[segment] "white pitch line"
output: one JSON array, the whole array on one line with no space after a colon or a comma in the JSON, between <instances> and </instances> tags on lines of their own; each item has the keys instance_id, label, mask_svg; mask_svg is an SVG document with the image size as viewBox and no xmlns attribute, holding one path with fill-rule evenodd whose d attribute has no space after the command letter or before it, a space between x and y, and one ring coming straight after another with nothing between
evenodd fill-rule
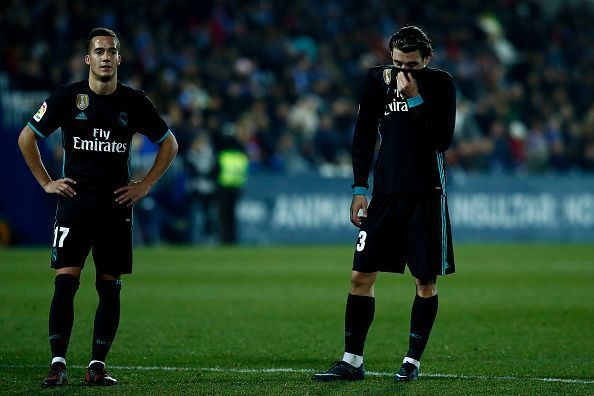
<instances>
[{"instance_id":1,"label":"white pitch line","mask_svg":"<svg viewBox=\"0 0 594 396\"><path fill-rule=\"evenodd\" d=\"M234 368L212 367L184 367L162 366L109 366L110 369L123 370L154 371L197 371L210 372L233 373L313 373L315 369L279 368ZM529 380L533 381L552 382L583 384L594 384L594 379L578 379L556 378L529 377L507 376L476 376L452 374L426 373L421 373L419 377L436 378L463 379L464 380L487 380L510 381L522 381ZM0 368L45 368L48 366L36 365L0 365ZM366 375L378 377L392 377L395 373L383 372L366 371ZM80 369L86 368L86 366L76 365L72 365L68 367Z\"/></svg>"}]
</instances>

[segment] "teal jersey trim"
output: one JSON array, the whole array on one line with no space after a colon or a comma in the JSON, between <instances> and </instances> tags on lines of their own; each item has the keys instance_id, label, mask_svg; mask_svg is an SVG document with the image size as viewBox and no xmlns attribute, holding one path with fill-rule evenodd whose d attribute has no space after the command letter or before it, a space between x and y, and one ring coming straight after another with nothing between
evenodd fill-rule
<instances>
[{"instance_id":1,"label":"teal jersey trim","mask_svg":"<svg viewBox=\"0 0 594 396\"><path fill-rule=\"evenodd\" d=\"M62 178L66 178L65 173L65 167L66 157L65 150L63 150L62 168Z\"/></svg>"},{"instance_id":2,"label":"teal jersey trim","mask_svg":"<svg viewBox=\"0 0 594 396\"><path fill-rule=\"evenodd\" d=\"M62 147L63 151L62 168L62 178L65 178L65 169L66 155L65 142L64 131L61 131L62 135Z\"/></svg>"},{"instance_id":3,"label":"teal jersey trim","mask_svg":"<svg viewBox=\"0 0 594 396\"><path fill-rule=\"evenodd\" d=\"M130 182L132 174L131 163L131 150L132 152L131 148L128 152L127 164L128 174L128 179Z\"/></svg>"},{"instance_id":4,"label":"teal jersey trim","mask_svg":"<svg viewBox=\"0 0 594 396\"><path fill-rule=\"evenodd\" d=\"M420 105L424 102L421 96L419 95L416 96L408 99L407 98L407 103L409 108L412 108Z\"/></svg>"},{"instance_id":5,"label":"teal jersey trim","mask_svg":"<svg viewBox=\"0 0 594 396\"><path fill-rule=\"evenodd\" d=\"M168 129L166 133L158 140L154 142L156 144L160 144L172 133L171 129Z\"/></svg>"},{"instance_id":6,"label":"teal jersey trim","mask_svg":"<svg viewBox=\"0 0 594 396\"><path fill-rule=\"evenodd\" d=\"M447 257L448 249L447 251L448 243L447 237L446 210L446 197L443 195L441 195L441 217L442 249L442 275L446 275L446 272L449 267L449 263L447 261Z\"/></svg>"},{"instance_id":7,"label":"teal jersey trim","mask_svg":"<svg viewBox=\"0 0 594 396\"><path fill-rule=\"evenodd\" d=\"M442 193L443 195L447 195L446 190L445 171L444 160L444 156L442 152L436 151L436 159L440 181L440 185L442 189Z\"/></svg>"},{"instance_id":8,"label":"teal jersey trim","mask_svg":"<svg viewBox=\"0 0 594 396\"><path fill-rule=\"evenodd\" d=\"M358 187L354 187L353 190L352 194L355 195L368 195L368 189L364 187L360 187L360 186Z\"/></svg>"},{"instance_id":9,"label":"teal jersey trim","mask_svg":"<svg viewBox=\"0 0 594 396\"><path fill-rule=\"evenodd\" d=\"M441 217L441 236L442 250L441 255L442 259L441 264L441 275L446 275L446 272L449 267L449 263L447 261L448 246L447 231L446 206L446 185L445 174L444 157L443 152L436 151L436 162L438 170L442 192L440 199L441 199L440 205Z\"/></svg>"},{"instance_id":10,"label":"teal jersey trim","mask_svg":"<svg viewBox=\"0 0 594 396\"><path fill-rule=\"evenodd\" d=\"M31 124L31 122L28 122L27 124L37 135L43 139L47 138L46 137L46 136L41 133L36 127Z\"/></svg>"}]
</instances>

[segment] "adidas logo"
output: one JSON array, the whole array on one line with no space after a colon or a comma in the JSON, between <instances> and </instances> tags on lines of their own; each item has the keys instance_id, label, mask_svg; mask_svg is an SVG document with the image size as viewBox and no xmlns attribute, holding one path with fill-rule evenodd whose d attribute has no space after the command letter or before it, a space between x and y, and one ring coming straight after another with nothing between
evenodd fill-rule
<instances>
[{"instance_id":1,"label":"adidas logo","mask_svg":"<svg viewBox=\"0 0 594 396\"><path fill-rule=\"evenodd\" d=\"M77 120L87 120L87 118L84 112L80 112L75 118Z\"/></svg>"}]
</instances>

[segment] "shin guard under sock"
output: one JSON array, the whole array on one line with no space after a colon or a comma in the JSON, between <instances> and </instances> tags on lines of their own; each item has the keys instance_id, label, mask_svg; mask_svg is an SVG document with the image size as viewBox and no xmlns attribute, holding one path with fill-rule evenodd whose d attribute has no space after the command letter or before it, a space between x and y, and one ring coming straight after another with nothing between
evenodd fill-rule
<instances>
[{"instance_id":1,"label":"shin guard under sock","mask_svg":"<svg viewBox=\"0 0 594 396\"><path fill-rule=\"evenodd\" d=\"M349 294L347 300L345 318L345 352L357 355L362 356L366 337L374 317L375 307L375 297L363 296Z\"/></svg>"},{"instance_id":2,"label":"shin guard under sock","mask_svg":"<svg viewBox=\"0 0 594 396\"><path fill-rule=\"evenodd\" d=\"M108 280L98 279L96 282L96 287L99 297L99 301L95 317L92 350L92 360L97 360L105 363L106 358L116 334L120 318L120 300L121 280Z\"/></svg>"},{"instance_id":3,"label":"shin guard under sock","mask_svg":"<svg viewBox=\"0 0 594 396\"><path fill-rule=\"evenodd\" d=\"M438 295L433 296L428 298L424 298L416 295L412 308L409 341L409 349L406 356L419 361L426 346L435 320L438 308Z\"/></svg>"},{"instance_id":4,"label":"shin guard under sock","mask_svg":"<svg viewBox=\"0 0 594 396\"><path fill-rule=\"evenodd\" d=\"M56 276L54 284L55 284L54 294L51 303L49 315L49 337L52 355L53 358L60 357L65 359L74 320L74 313L73 302L80 283L78 278L69 274L61 274Z\"/></svg>"}]
</instances>

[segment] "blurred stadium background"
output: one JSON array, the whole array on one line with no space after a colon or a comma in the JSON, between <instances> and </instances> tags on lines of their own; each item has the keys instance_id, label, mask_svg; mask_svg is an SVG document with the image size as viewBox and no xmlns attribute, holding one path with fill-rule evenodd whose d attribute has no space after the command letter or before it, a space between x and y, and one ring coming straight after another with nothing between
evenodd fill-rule
<instances>
[{"instance_id":1,"label":"blurred stadium background","mask_svg":"<svg viewBox=\"0 0 594 396\"><path fill-rule=\"evenodd\" d=\"M114 28L122 40L121 80L146 92L166 118L180 142L180 153L172 169L136 210L136 244L153 245L163 243L216 244L218 224L216 186L216 139L230 134L240 141L249 156L249 174L237 209L240 244L305 243L345 243L354 233L347 216L351 184L350 144L357 108L359 86L366 67L389 62L386 41L403 24L419 24L432 37L435 53L431 66L449 71L458 83L458 119L453 146L446 152L453 223L456 241L503 240L594 241L594 72L593 1L556 1L504 0L483 2L468 0L419 2L357 1L201 1L199 6L187 1L158 1L153 2L7 1L0 6L0 166L5 170L5 185L0 196L1 241L5 244L45 244L50 236L55 200L45 196L29 173L16 148L16 135L46 96L58 86L87 78L88 69L83 61L86 34L94 25ZM61 139L58 131L41 147L51 174L58 177L61 167ZM151 163L155 148L138 138L132 160L136 175L142 175Z\"/></svg>"},{"instance_id":2,"label":"blurred stadium background","mask_svg":"<svg viewBox=\"0 0 594 396\"><path fill-rule=\"evenodd\" d=\"M579 0L292 1L83 1L5 0L0 5L0 103L0 246L0 293L0 393L34 394L44 369L48 350L45 333L53 273L47 269L56 199L45 195L26 167L17 148L17 134L51 91L64 84L88 78L83 59L86 33L94 26L113 27L122 41L120 81L145 90L172 127L180 143L180 152L171 169L136 209L135 275L126 278L121 329L109 360L122 394L385 394L402 391L406 394L594 394L594 310L590 291L594 276L594 68L594 1ZM453 146L446 152L450 206L459 274L440 283L442 306L424 362L427 381L396 389L390 378L406 345L409 303L414 291L408 277L383 277L378 280L378 312L367 347L367 368L375 372L364 384L321 385L310 382L308 372L322 368L341 353L343 310L355 231L347 219L351 195L350 141L357 110L359 85L367 67L388 62L388 36L407 23L420 25L432 38L435 52L431 65L451 72L458 85L458 114ZM222 136L235 138L243 145L250 161L237 209L239 248L209 248L219 245L217 142ZM70 352L72 378L83 373L96 301L92 268L88 268L77 297L75 330ZM60 176L62 154L59 132L40 145L51 175ZM155 148L138 138L131 160L137 177L152 163ZM72 394L85 394L83 388L70 387Z\"/></svg>"}]
</instances>

